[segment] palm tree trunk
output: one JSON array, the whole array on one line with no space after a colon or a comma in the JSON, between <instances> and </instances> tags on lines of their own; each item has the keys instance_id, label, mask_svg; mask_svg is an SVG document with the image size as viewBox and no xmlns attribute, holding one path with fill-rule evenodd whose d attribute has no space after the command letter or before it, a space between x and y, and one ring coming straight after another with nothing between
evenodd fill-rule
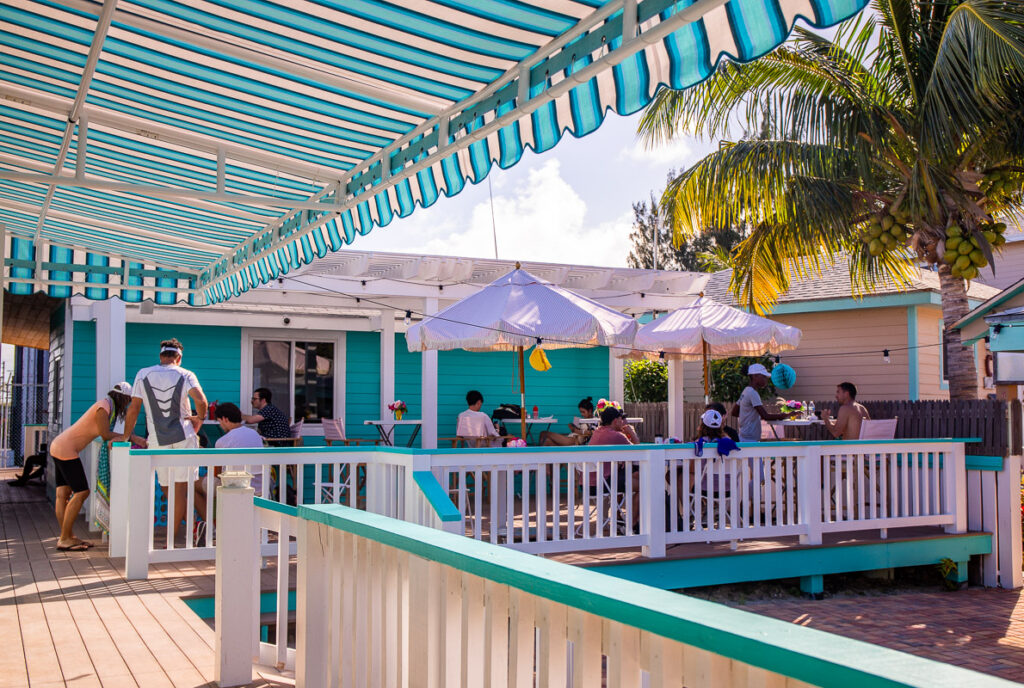
<instances>
[{"instance_id":1,"label":"palm tree trunk","mask_svg":"<svg viewBox=\"0 0 1024 688\"><path fill-rule=\"evenodd\" d=\"M973 349L963 347L960 331L951 329L952 324L958 321L968 313L969 307L965 280L952 276L950 265L940 263L939 272L942 310L946 336L945 341L944 354L947 364L950 399L978 399L978 381Z\"/></svg>"}]
</instances>

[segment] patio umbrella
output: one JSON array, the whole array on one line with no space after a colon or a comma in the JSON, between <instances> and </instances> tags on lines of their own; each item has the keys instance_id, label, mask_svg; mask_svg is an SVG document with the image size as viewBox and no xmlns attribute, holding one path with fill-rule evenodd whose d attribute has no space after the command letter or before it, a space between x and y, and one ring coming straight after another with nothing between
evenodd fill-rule
<instances>
[{"instance_id":1,"label":"patio umbrella","mask_svg":"<svg viewBox=\"0 0 1024 688\"><path fill-rule=\"evenodd\" d=\"M466 349L472 351L518 351L521 400L521 436L526 437L524 349L541 345L544 349L577 348L598 346L623 347L632 343L637 327L634 319L597 302L539 279L524 270L516 262L516 269L493 282L476 293L411 326L405 334L409 351Z\"/></svg>"},{"instance_id":2,"label":"patio umbrella","mask_svg":"<svg viewBox=\"0 0 1024 688\"><path fill-rule=\"evenodd\" d=\"M702 296L692 304L678 309L641 327L637 332L633 345L633 350L619 355L624 358L703 360L705 396L708 396L708 357L756 356L766 353L773 354L799 346L801 330L712 300Z\"/></svg>"}]
</instances>

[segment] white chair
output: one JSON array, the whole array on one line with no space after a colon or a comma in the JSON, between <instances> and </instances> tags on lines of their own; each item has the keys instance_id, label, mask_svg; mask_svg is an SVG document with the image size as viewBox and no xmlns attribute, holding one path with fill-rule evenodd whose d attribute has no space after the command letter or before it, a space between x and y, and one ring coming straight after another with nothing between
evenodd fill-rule
<instances>
[{"instance_id":1,"label":"white chair","mask_svg":"<svg viewBox=\"0 0 1024 688\"><path fill-rule=\"evenodd\" d=\"M384 440L378 439L346 438L344 422L342 418L330 419L322 419L325 442L328 446L333 446L334 441L344 446L368 444L378 445Z\"/></svg>"},{"instance_id":2,"label":"white chair","mask_svg":"<svg viewBox=\"0 0 1024 688\"><path fill-rule=\"evenodd\" d=\"M579 464L575 464L576 486L581 503L584 508L584 519L575 526L575 537L582 537L585 528L589 529L591 520L597 515L597 524L596 537L603 537L606 526L613 519L619 530L625 528L626 485L619 485L615 498L615 504L611 505L612 497L611 476L603 476L603 463L597 463L597 471L587 469L587 490L583 491L583 467ZM604 503L603 513L598 513L598 488ZM639 514L634 514L634 522L638 522Z\"/></svg>"},{"instance_id":3,"label":"white chair","mask_svg":"<svg viewBox=\"0 0 1024 688\"><path fill-rule=\"evenodd\" d=\"M879 440L894 439L898 420L898 416L890 419L872 420L862 420L860 432L858 439L864 440L868 439L873 440L877 439Z\"/></svg>"}]
</instances>

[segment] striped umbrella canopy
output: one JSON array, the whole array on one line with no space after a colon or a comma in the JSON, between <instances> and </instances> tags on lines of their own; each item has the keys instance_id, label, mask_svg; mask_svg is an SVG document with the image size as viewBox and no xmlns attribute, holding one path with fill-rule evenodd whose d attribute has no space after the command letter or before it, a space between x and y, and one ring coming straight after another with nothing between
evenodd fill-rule
<instances>
[{"instance_id":1,"label":"striped umbrella canopy","mask_svg":"<svg viewBox=\"0 0 1024 688\"><path fill-rule=\"evenodd\" d=\"M817 26L830 26L860 11L868 0L406 0L20 0L0 0L0 226L8 283L15 292L83 293L90 298L188 300L194 303L220 302L356 241L358 237L483 180L493 167L515 165L526 150L547 151L567 132L579 137L596 130L610 109L625 116L647 105L659 87L685 88L706 79L720 59L754 60L783 42L798 16Z\"/></svg>"},{"instance_id":2,"label":"striped umbrella canopy","mask_svg":"<svg viewBox=\"0 0 1024 688\"><path fill-rule=\"evenodd\" d=\"M521 394L522 435L525 439L525 386L524 349L535 345L546 349L591 347L596 346L616 347L629 346L637 331L637 321L609 307L542 280L520 268L516 269L473 294L409 327L406 333L408 351L465 349L475 351L517 351Z\"/></svg>"}]
</instances>

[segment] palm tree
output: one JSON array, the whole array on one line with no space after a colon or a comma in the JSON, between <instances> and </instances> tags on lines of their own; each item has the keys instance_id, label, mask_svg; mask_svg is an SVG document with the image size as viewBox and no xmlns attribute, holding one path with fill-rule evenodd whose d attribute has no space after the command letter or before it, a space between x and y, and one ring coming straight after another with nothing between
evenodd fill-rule
<instances>
[{"instance_id":1,"label":"palm tree","mask_svg":"<svg viewBox=\"0 0 1024 688\"><path fill-rule=\"evenodd\" d=\"M965 281L974 278L1003 242L998 217L1021 220L1024 177L1024 3L1020 0L873 0L871 10L839 26L832 38L798 27L785 45L747 65L724 60L709 79L687 91L662 90L644 113L639 134L652 146L684 132L723 140L737 123L756 136L722 141L718 149L672 180L660 201L678 242L699 232L747 224L752 232L734 251L732 288L740 302L764 313L796 277L816 276L838 256L848 258L856 292L885 281L906 282L920 263L936 267L940 279L951 398L977 398L977 379L973 357L950 326L969 311Z\"/></svg>"}]
</instances>

